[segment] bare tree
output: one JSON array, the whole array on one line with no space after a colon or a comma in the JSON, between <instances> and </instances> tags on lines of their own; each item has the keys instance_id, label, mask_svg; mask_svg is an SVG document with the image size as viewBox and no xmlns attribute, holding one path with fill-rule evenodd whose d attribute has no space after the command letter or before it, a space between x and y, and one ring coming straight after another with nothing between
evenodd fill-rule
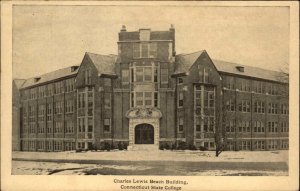
<instances>
[{"instance_id":1,"label":"bare tree","mask_svg":"<svg viewBox=\"0 0 300 191\"><path fill-rule=\"evenodd\" d=\"M217 130L215 134L216 150L216 157L218 157L221 153L222 152L226 150L226 144L227 140L226 131L225 125L226 127L226 119L227 109L225 103L224 105L224 101L221 102L223 102L221 106L221 111L218 112L218 118L221 118L222 120L220 124L218 124L217 124L219 128L217 128ZM224 93L222 89L222 101L224 96L223 93ZM217 122L219 123L219 121Z\"/></svg>"}]
</instances>

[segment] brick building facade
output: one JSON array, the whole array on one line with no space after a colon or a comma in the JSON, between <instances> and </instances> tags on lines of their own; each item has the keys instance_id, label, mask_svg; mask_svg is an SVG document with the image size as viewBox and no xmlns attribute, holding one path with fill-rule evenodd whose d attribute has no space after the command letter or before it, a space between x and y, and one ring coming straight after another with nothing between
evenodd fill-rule
<instances>
[{"instance_id":1,"label":"brick building facade","mask_svg":"<svg viewBox=\"0 0 300 191\"><path fill-rule=\"evenodd\" d=\"M105 142L115 145L122 143L128 145L128 149L142 149L146 147L152 149L158 149L160 145L177 145L184 142L188 145L194 145L198 148L212 150L216 149L216 142L225 143L227 150L263 150L288 149L289 126L288 121L288 83L280 81L278 72L211 59L205 50L189 54L175 54L175 30L172 26L168 31L153 31L146 29L130 32L123 26L119 33L118 50L118 55L102 55L90 53L85 54L80 66L73 66L24 80L12 90L15 97L13 124L13 138L14 150L31 151L59 151L79 149L88 149L94 147L101 148Z\"/></svg>"}]
</instances>

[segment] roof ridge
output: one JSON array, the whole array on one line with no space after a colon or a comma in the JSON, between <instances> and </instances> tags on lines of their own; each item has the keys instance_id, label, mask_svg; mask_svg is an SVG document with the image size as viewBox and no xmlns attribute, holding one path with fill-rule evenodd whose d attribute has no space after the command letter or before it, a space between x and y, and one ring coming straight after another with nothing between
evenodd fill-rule
<instances>
[{"instance_id":1,"label":"roof ridge","mask_svg":"<svg viewBox=\"0 0 300 191\"><path fill-rule=\"evenodd\" d=\"M62 68L55 70L45 73L44 73L40 75L35 76L30 78L28 78L25 80L31 79L37 77L41 77L45 75L53 73L59 71L69 68L73 67L74 66L80 66L78 65L74 65L70 66Z\"/></svg>"},{"instance_id":2,"label":"roof ridge","mask_svg":"<svg viewBox=\"0 0 300 191\"><path fill-rule=\"evenodd\" d=\"M111 57L116 56L118 55L110 54L103 54L88 52L85 53L89 55L92 54L98 56L104 56Z\"/></svg>"},{"instance_id":3,"label":"roof ridge","mask_svg":"<svg viewBox=\"0 0 300 191\"><path fill-rule=\"evenodd\" d=\"M185 53L177 54L177 56L181 55L182 56L189 55L202 52L206 51L204 48L203 50L197 51L190 53Z\"/></svg>"},{"instance_id":4,"label":"roof ridge","mask_svg":"<svg viewBox=\"0 0 300 191\"><path fill-rule=\"evenodd\" d=\"M255 68L268 71L277 72L281 72L279 71L274 70L270 69L267 69L255 66L248 65L232 62L222 60L216 59L212 59L213 61L226 62L226 63L238 65L243 66L254 68Z\"/></svg>"}]
</instances>

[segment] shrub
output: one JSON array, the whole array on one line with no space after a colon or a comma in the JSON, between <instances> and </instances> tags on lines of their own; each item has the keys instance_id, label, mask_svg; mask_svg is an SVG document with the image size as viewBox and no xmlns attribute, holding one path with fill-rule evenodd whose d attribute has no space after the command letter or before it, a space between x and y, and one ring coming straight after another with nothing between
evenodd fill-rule
<instances>
[{"instance_id":1,"label":"shrub","mask_svg":"<svg viewBox=\"0 0 300 191\"><path fill-rule=\"evenodd\" d=\"M164 150L164 144L160 144L159 147L160 150Z\"/></svg>"},{"instance_id":2,"label":"shrub","mask_svg":"<svg viewBox=\"0 0 300 191\"><path fill-rule=\"evenodd\" d=\"M201 145L199 149L201 150L199 151L206 151L208 149L206 147L202 146Z\"/></svg>"},{"instance_id":3,"label":"shrub","mask_svg":"<svg viewBox=\"0 0 300 191\"><path fill-rule=\"evenodd\" d=\"M197 150L195 145L193 144L189 144L189 148L188 146L189 150Z\"/></svg>"},{"instance_id":4,"label":"shrub","mask_svg":"<svg viewBox=\"0 0 300 191\"><path fill-rule=\"evenodd\" d=\"M170 148L169 144L167 142L166 144L165 142L164 149L169 150Z\"/></svg>"},{"instance_id":5,"label":"shrub","mask_svg":"<svg viewBox=\"0 0 300 191\"><path fill-rule=\"evenodd\" d=\"M76 149L76 154L78 152L82 152L82 149Z\"/></svg>"},{"instance_id":6,"label":"shrub","mask_svg":"<svg viewBox=\"0 0 300 191\"><path fill-rule=\"evenodd\" d=\"M118 142L118 149L120 150L124 150L124 146L123 142L119 141L121 142Z\"/></svg>"},{"instance_id":7,"label":"shrub","mask_svg":"<svg viewBox=\"0 0 300 191\"><path fill-rule=\"evenodd\" d=\"M104 144L104 149L102 150L105 150L110 151L112 148L110 143L106 142Z\"/></svg>"},{"instance_id":8,"label":"shrub","mask_svg":"<svg viewBox=\"0 0 300 191\"><path fill-rule=\"evenodd\" d=\"M180 150L186 150L187 148L186 142L182 141L180 141L177 146L177 149Z\"/></svg>"},{"instance_id":9,"label":"shrub","mask_svg":"<svg viewBox=\"0 0 300 191\"><path fill-rule=\"evenodd\" d=\"M176 150L176 144L174 142L171 147L171 150Z\"/></svg>"}]
</instances>

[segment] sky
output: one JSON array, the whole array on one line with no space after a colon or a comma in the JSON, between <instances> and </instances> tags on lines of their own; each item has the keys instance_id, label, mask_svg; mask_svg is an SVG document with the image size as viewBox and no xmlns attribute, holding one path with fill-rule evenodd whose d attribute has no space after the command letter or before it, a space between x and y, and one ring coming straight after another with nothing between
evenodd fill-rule
<instances>
[{"instance_id":1,"label":"sky","mask_svg":"<svg viewBox=\"0 0 300 191\"><path fill-rule=\"evenodd\" d=\"M184 6L21 6L13 6L13 78L28 78L69 66L80 64L86 51L101 54L117 54L118 33L124 24L128 31L136 31L140 28L150 28L154 31L169 30L171 24L175 26L176 50L177 54L184 53L190 53L202 50L206 50L211 58L274 70L278 70L289 63L289 9L285 7L218 7Z\"/></svg>"}]
</instances>

